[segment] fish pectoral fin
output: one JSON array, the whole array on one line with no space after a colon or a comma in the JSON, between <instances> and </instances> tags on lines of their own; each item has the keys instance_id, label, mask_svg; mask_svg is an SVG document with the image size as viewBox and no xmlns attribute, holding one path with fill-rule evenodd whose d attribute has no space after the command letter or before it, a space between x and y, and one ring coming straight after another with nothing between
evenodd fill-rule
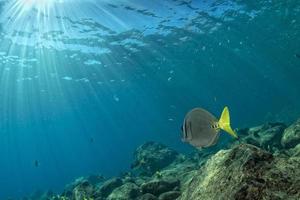
<instances>
[{"instance_id":1,"label":"fish pectoral fin","mask_svg":"<svg viewBox=\"0 0 300 200\"><path fill-rule=\"evenodd\" d=\"M230 116L229 111L227 106L224 108L219 121L218 124L220 128L232 136L236 138L238 138L238 137L235 131L233 130L232 129L230 123Z\"/></svg>"}]
</instances>

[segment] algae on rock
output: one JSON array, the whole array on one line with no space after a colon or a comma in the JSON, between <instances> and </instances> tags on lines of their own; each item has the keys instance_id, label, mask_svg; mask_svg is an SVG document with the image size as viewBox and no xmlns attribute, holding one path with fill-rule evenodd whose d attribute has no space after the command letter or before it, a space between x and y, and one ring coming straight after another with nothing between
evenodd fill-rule
<instances>
[{"instance_id":1,"label":"algae on rock","mask_svg":"<svg viewBox=\"0 0 300 200\"><path fill-rule=\"evenodd\" d=\"M286 148L290 148L294 147L298 144L300 143L300 120L299 118L296 122L291 125L284 131L283 136L281 141L282 145Z\"/></svg>"},{"instance_id":2,"label":"algae on rock","mask_svg":"<svg viewBox=\"0 0 300 200\"><path fill-rule=\"evenodd\" d=\"M190 181L188 189L182 192L181 200L215 200L219 199L238 200L269 199L300 199L300 177L295 175L300 173L300 164L299 159L290 159L286 157L274 157L272 154L252 145L246 144L241 144L229 150L222 150L220 151L209 159L205 166L200 169L197 175Z\"/></svg>"},{"instance_id":3,"label":"algae on rock","mask_svg":"<svg viewBox=\"0 0 300 200\"><path fill-rule=\"evenodd\" d=\"M157 171L162 169L172 163L176 158L178 154L177 152L161 144L153 142L147 142L136 149L135 154L134 152L135 159L131 167L135 170L141 172L141 174L150 176L154 174Z\"/></svg>"}]
</instances>

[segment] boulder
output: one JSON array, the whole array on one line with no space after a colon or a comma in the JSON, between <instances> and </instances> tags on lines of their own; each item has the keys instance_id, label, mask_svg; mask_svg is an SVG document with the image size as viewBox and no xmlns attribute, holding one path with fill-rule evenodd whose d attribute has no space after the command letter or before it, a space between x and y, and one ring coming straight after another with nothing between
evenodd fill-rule
<instances>
[{"instance_id":1,"label":"boulder","mask_svg":"<svg viewBox=\"0 0 300 200\"><path fill-rule=\"evenodd\" d=\"M174 188L179 186L180 185L180 181L177 179L171 179L167 180L153 180L148 182L141 185L141 189L143 194L148 193L152 194L156 196L158 196L163 193L165 192L172 191Z\"/></svg>"},{"instance_id":2,"label":"boulder","mask_svg":"<svg viewBox=\"0 0 300 200\"><path fill-rule=\"evenodd\" d=\"M181 194L179 191L171 191L163 193L159 196L159 200L174 200L178 198Z\"/></svg>"},{"instance_id":3,"label":"boulder","mask_svg":"<svg viewBox=\"0 0 300 200\"><path fill-rule=\"evenodd\" d=\"M291 148L289 149L284 152L285 154L291 157L300 157L300 144L299 144L293 148Z\"/></svg>"},{"instance_id":4,"label":"boulder","mask_svg":"<svg viewBox=\"0 0 300 200\"><path fill-rule=\"evenodd\" d=\"M104 182L97 190L94 194L93 196L96 197L100 197L105 198L112 193L113 190L119 187L123 184L122 180L119 178L113 178L111 179L110 179Z\"/></svg>"},{"instance_id":5,"label":"boulder","mask_svg":"<svg viewBox=\"0 0 300 200\"><path fill-rule=\"evenodd\" d=\"M148 142L144 144L137 148L134 154L134 161L131 167L137 171L140 171L142 174L151 176L152 175L157 171L162 169L172 163L176 158L178 154L177 152L161 144L153 142Z\"/></svg>"},{"instance_id":6,"label":"boulder","mask_svg":"<svg viewBox=\"0 0 300 200\"><path fill-rule=\"evenodd\" d=\"M88 199L93 195L94 191L94 186L92 185L87 181L83 181L83 182L76 186L73 190L72 195L72 199L75 200L79 200Z\"/></svg>"},{"instance_id":7,"label":"boulder","mask_svg":"<svg viewBox=\"0 0 300 200\"><path fill-rule=\"evenodd\" d=\"M87 181L88 180L84 177L79 177L69 184L66 185L62 194L64 196L70 198L72 197L73 191L75 188L76 187L81 184Z\"/></svg>"},{"instance_id":8,"label":"boulder","mask_svg":"<svg viewBox=\"0 0 300 200\"><path fill-rule=\"evenodd\" d=\"M113 190L111 194L108 196L107 200L129 200L134 199L138 196L140 195L140 191L139 187L136 184L128 182Z\"/></svg>"},{"instance_id":9,"label":"boulder","mask_svg":"<svg viewBox=\"0 0 300 200\"><path fill-rule=\"evenodd\" d=\"M285 130L283 134L283 136L281 140L282 145L286 148L292 148L299 144L300 142L300 119L298 119L298 120L287 128Z\"/></svg>"},{"instance_id":10,"label":"boulder","mask_svg":"<svg viewBox=\"0 0 300 200\"><path fill-rule=\"evenodd\" d=\"M138 200L158 200L158 198L152 194L148 193L144 194L137 199Z\"/></svg>"},{"instance_id":11,"label":"boulder","mask_svg":"<svg viewBox=\"0 0 300 200\"><path fill-rule=\"evenodd\" d=\"M199 168L200 168L201 164L203 164L207 158L205 156L204 160L203 157L199 156L196 158L191 158L187 156L184 156L180 155L174 162L162 170L154 174L151 178L153 179L170 180L174 179L174 177L179 180L180 184L180 185L176 186L173 190L177 190L184 189L187 185L186 183L196 174L197 174ZM149 181L144 181L147 182Z\"/></svg>"},{"instance_id":12,"label":"boulder","mask_svg":"<svg viewBox=\"0 0 300 200\"><path fill-rule=\"evenodd\" d=\"M91 175L87 177L86 180L93 185L97 185L100 184L105 180L103 176L101 175Z\"/></svg>"},{"instance_id":13,"label":"boulder","mask_svg":"<svg viewBox=\"0 0 300 200\"><path fill-rule=\"evenodd\" d=\"M197 175L190 179L188 186L185 190L182 191L181 200L215 200L219 199L238 200L269 199L300 199L300 159L295 157L290 158L283 156L274 157L273 155L255 146L247 144L240 144L229 150L222 150L210 158L204 166L199 170Z\"/></svg>"},{"instance_id":14,"label":"boulder","mask_svg":"<svg viewBox=\"0 0 300 200\"><path fill-rule=\"evenodd\" d=\"M241 141L250 144L257 146L265 150L272 152L277 151L277 150L282 148L281 143L281 139L284 131L286 127L286 125L282 123L266 123L266 124L259 126L247 129L243 129L239 131L238 130L238 135L240 135Z\"/></svg>"}]
</instances>

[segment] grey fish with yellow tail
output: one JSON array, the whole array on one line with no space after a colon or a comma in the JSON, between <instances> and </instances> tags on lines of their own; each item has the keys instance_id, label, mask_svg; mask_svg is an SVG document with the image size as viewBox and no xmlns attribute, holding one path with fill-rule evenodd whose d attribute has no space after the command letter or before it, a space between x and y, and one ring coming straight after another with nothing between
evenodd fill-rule
<instances>
[{"instance_id":1,"label":"grey fish with yellow tail","mask_svg":"<svg viewBox=\"0 0 300 200\"><path fill-rule=\"evenodd\" d=\"M188 112L184 120L182 128L183 137L182 138L183 141L188 143L197 148L210 147L217 143L219 136L220 131L222 130L226 132L235 138L239 138L238 137L234 130L232 130L230 123L230 117L228 107L224 107L223 111L219 120L213 115L204 109L200 108L195 108Z\"/></svg>"}]
</instances>

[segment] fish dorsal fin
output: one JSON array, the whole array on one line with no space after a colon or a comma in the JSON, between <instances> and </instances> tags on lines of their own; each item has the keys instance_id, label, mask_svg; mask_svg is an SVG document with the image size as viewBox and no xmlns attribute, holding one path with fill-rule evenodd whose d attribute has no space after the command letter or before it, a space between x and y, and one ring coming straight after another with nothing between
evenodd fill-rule
<instances>
[{"instance_id":1,"label":"fish dorsal fin","mask_svg":"<svg viewBox=\"0 0 300 200\"><path fill-rule=\"evenodd\" d=\"M232 129L230 123L230 117L228 108L227 106L224 108L219 121L218 123L220 128L231 135L232 136L236 138L238 138L237 134Z\"/></svg>"}]
</instances>

